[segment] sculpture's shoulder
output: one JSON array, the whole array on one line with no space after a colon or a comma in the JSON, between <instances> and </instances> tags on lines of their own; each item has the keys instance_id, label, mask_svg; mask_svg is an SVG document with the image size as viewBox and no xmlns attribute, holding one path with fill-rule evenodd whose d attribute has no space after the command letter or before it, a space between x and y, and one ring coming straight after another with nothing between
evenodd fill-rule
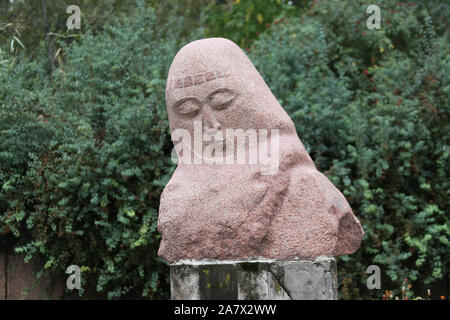
<instances>
[{"instance_id":1,"label":"sculpture's shoulder","mask_svg":"<svg viewBox=\"0 0 450 320\"><path fill-rule=\"evenodd\" d=\"M271 223L271 244L265 253L269 256L276 256L280 258L289 259L295 256L303 258L314 258L321 255L340 255L353 253L359 246L364 233L360 223L353 213L350 206L341 192L322 173L308 166L294 165L287 171L289 179L289 185L284 194L283 201L279 211Z\"/></svg>"}]
</instances>

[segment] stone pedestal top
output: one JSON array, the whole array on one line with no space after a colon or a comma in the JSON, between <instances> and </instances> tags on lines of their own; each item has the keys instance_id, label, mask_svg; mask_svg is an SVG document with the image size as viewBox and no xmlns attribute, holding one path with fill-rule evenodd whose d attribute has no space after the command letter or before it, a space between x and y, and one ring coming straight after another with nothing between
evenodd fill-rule
<instances>
[{"instance_id":1,"label":"stone pedestal top","mask_svg":"<svg viewBox=\"0 0 450 320\"><path fill-rule=\"evenodd\" d=\"M337 275L335 258L321 257L313 261L278 261L269 259L229 261L211 260L201 261L187 260L172 264L170 268L171 300L282 300L330 300L337 299Z\"/></svg>"}]
</instances>

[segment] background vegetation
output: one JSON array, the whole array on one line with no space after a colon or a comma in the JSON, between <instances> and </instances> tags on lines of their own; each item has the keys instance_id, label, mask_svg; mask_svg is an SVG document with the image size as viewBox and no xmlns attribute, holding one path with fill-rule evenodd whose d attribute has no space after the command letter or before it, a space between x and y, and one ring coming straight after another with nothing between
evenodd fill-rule
<instances>
[{"instance_id":1,"label":"background vegetation","mask_svg":"<svg viewBox=\"0 0 450 320\"><path fill-rule=\"evenodd\" d=\"M433 285L448 291L449 249L449 85L450 63L448 31L449 5L442 1L381 1L382 30L367 30L367 4L362 1L212 1L132 1L71 1L82 9L82 30L66 30L66 1L18 1L0 0L0 246L41 262L41 274L55 280L71 264L81 265L83 270L81 298L93 293L109 298L168 298L168 266L156 256L160 237L156 229L160 193L174 170L164 97L165 82L169 65L179 48L193 39L214 36L228 37L244 48L294 122L300 137L316 164L346 196L366 231L362 246L355 254L338 258L341 298L381 298L387 289L400 298L405 282L413 285L403 291L403 297L426 296L426 289ZM380 265L382 272L382 290L368 290L366 268L372 264Z\"/></svg>"}]
</instances>

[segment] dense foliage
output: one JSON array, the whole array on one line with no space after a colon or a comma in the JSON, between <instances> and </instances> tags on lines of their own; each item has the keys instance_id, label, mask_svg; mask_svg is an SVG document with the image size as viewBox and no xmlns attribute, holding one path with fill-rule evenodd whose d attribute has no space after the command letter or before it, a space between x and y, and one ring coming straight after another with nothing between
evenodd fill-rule
<instances>
[{"instance_id":1,"label":"dense foliage","mask_svg":"<svg viewBox=\"0 0 450 320\"><path fill-rule=\"evenodd\" d=\"M449 192L449 118L450 62L448 34L437 36L428 11L417 12L415 6L401 3L385 5L382 10L383 24L381 30L367 30L366 25L365 4L361 2L324 1L317 3L297 19L291 19L273 27L259 38L251 49L253 60L273 91L294 121L298 133L319 169L325 173L345 195L364 227L366 235L360 249L354 255L342 257L339 262L341 293L348 298L374 296L379 297L381 293L368 290L365 285L367 277L366 268L373 263L382 269L382 288L395 289L394 294L398 295L404 277L425 286L448 275L450 264L448 257L450 229L448 212ZM415 293L424 296L424 291Z\"/></svg>"},{"instance_id":2,"label":"dense foliage","mask_svg":"<svg viewBox=\"0 0 450 320\"><path fill-rule=\"evenodd\" d=\"M94 283L97 291L106 293L109 298L128 296L145 296L164 297L167 292L166 265L156 257L159 236L156 232L159 196L173 166L168 157L171 149L164 98L165 78L176 48L174 41L163 39L152 12L147 10L131 22L108 27L99 38L87 32L80 42L63 49L67 63L53 72L53 82L49 82L44 65L24 60L10 72L2 74L0 94L2 101L0 124L1 164L0 233L20 238L15 252L24 252L27 258L33 257L42 258L47 273L55 274L73 263L82 267L84 285Z\"/></svg>"},{"instance_id":3,"label":"dense foliage","mask_svg":"<svg viewBox=\"0 0 450 320\"><path fill-rule=\"evenodd\" d=\"M284 16L292 16L298 14L300 8L304 6L306 1L299 0L295 1L269 0L264 1L256 0L246 0L244 1L237 0L233 1L221 1L209 6L209 14L205 19L207 22L206 35L227 37L245 49L249 48L252 41L262 32L269 27L271 23L277 19L282 12Z\"/></svg>"},{"instance_id":4,"label":"dense foliage","mask_svg":"<svg viewBox=\"0 0 450 320\"><path fill-rule=\"evenodd\" d=\"M382 30L366 29L367 4L362 1L292 1L186 1L146 1L157 9L144 8L143 1L81 1L80 5L99 11L82 10L90 27L81 31L65 32L64 19L52 13L51 8L64 7L59 1L48 2L47 24L60 34L50 39L41 33L35 40L30 30L0 25L5 44L0 47L0 244L41 262L43 274L54 280L72 263L83 267L83 288L109 298L139 297L168 298L168 266L156 256L160 237L156 229L160 193L175 168L169 157L171 150L164 96L165 80L170 63L180 46L198 34L228 37L249 50L250 57L294 122L300 137L316 164L346 196L366 231L362 247L353 255L341 257L339 262L340 290L343 298L381 297L380 291L366 289L367 267L376 263L382 270L382 289L393 289L396 296L404 278L412 280L418 288L448 276L449 264L448 178L449 172L449 86L450 62L448 34L442 24L448 20L448 5L432 1L414 4L391 1L382 4ZM4 17L13 17L25 5L20 2L14 9L4 11Z\"/></svg>"}]
</instances>

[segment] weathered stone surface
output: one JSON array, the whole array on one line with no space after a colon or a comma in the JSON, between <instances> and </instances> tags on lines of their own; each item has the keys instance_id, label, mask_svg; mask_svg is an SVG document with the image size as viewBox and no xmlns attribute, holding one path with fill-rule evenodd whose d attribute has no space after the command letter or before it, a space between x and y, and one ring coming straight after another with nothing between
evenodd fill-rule
<instances>
[{"instance_id":1,"label":"weathered stone surface","mask_svg":"<svg viewBox=\"0 0 450 320\"><path fill-rule=\"evenodd\" d=\"M318 171L298 137L293 123L276 99L256 69L240 48L230 41L222 38L212 38L193 42L182 48L175 58L170 68L166 91L166 102L172 136L176 144L179 164L161 196L158 227L162 237L159 255L171 262L187 259L212 259L227 260L267 258L281 260L307 259L312 260L322 255L333 256L352 253L359 247L364 231L344 197L323 174ZM240 129L250 136L253 131L259 134L256 145L251 138L235 145L234 137L226 139L231 129ZM265 158L261 156L263 141L261 134L266 130L270 131L266 145L270 146L270 157ZM245 161L238 164L236 159L240 149L245 152ZM251 161L253 153L259 155L256 163Z\"/></svg>"},{"instance_id":2,"label":"weathered stone surface","mask_svg":"<svg viewBox=\"0 0 450 320\"><path fill-rule=\"evenodd\" d=\"M314 261L303 261L300 263L293 261L281 261L271 265L270 270L288 294L294 300L330 300L337 299L337 281L336 260L328 258L319 258Z\"/></svg>"},{"instance_id":3,"label":"weathered stone surface","mask_svg":"<svg viewBox=\"0 0 450 320\"><path fill-rule=\"evenodd\" d=\"M46 288L47 281L43 278L36 280L34 276L36 272L36 266L33 262L25 263L21 255L8 255L7 274L7 300L36 300L59 299L62 297L64 289L63 285L64 281L58 281L57 284L50 295L47 293Z\"/></svg>"},{"instance_id":4,"label":"weathered stone surface","mask_svg":"<svg viewBox=\"0 0 450 320\"><path fill-rule=\"evenodd\" d=\"M265 260L243 261L184 261L171 265L170 277L171 283L171 300L178 300L300 300L328 300L337 299L337 293L336 264L334 258L320 258L313 261L285 261Z\"/></svg>"}]
</instances>

